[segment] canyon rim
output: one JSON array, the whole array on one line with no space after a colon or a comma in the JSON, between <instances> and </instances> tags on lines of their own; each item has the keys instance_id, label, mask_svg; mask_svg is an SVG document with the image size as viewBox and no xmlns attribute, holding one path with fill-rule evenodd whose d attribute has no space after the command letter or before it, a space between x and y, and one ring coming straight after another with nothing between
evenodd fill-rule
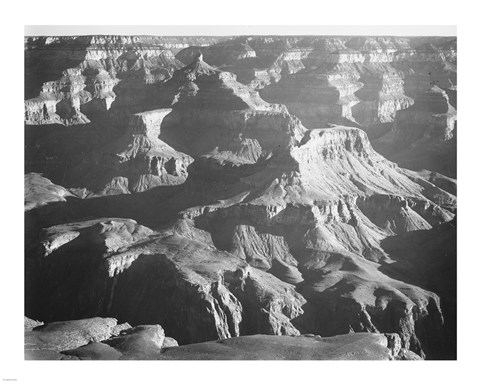
<instances>
[{"instance_id":1,"label":"canyon rim","mask_svg":"<svg viewBox=\"0 0 480 384\"><path fill-rule=\"evenodd\" d=\"M80 35L76 36L25 36L25 359L56 360L196 360L272 360L276 359L363 360L389 360L456 359L456 231L457 40L455 36L199 36Z\"/></svg>"}]
</instances>

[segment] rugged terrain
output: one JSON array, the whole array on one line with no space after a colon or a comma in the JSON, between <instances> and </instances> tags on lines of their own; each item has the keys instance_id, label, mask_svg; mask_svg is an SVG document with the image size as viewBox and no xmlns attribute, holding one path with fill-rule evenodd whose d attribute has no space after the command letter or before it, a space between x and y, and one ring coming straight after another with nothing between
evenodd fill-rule
<instances>
[{"instance_id":1,"label":"rugged terrain","mask_svg":"<svg viewBox=\"0 0 480 384\"><path fill-rule=\"evenodd\" d=\"M204 47L189 47L178 53L176 57L186 64L196 52L203 52L206 61L238 75L241 81L259 90L265 100L285 104L289 111L301 119L307 128L325 127L332 123L359 127L367 131L376 149L401 165L419 170L425 168L456 177L455 146L452 141L456 136L456 38L441 37L437 38L363 37L240 37Z\"/></svg>"},{"instance_id":2,"label":"rugged terrain","mask_svg":"<svg viewBox=\"0 0 480 384\"><path fill-rule=\"evenodd\" d=\"M259 360L300 360L304 359L315 360L420 360L419 356L401 347L400 338L395 334L378 334L368 333L344 335L328 338L322 338L314 335L292 336L268 336L264 335L246 336L193 344L180 347L175 339L165 336L164 330L158 325L140 325L132 328L128 323L118 324L115 318L94 318L44 324L25 317L25 359L30 360Z\"/></svg>"},{"instance_id":3,"label":"rugged terrain","mask_svg":"<svg viewBox=\"0 0 480 384\"><path fill-rule=\"evenodd\" d=\"M34 348L33 358L240 359L381 359L414 358L449 359L456 357L456 110L456 38L290 37L180 38L102 36L26 39L25 167L25 235L26 317L53 324L28 332L27 344L46 343ZM75 333L88 320L109 323L104 333L68 345L70 336L38 334L66 328ZM167 348L159 341L166 333L181 345ZM117 333L117 320L129 325Z\"/></svg>"}]
</instances>

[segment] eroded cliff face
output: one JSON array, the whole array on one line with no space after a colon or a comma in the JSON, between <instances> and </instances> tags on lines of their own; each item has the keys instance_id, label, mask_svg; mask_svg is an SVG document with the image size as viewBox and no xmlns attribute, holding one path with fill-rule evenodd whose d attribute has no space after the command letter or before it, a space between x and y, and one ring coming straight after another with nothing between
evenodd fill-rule
<instances>
[{"instance_id":1,"label":"eroded cliff face","mask_svg":"<svg viewBox=\"0 0 480 384\"><path fill-rule=\"evenodd\" d=\"M129 122L103 133L104 140L92 147L80 161L60 167L66 175L62 182L53 171L52 183L45 176L32 184L31 176L26 179L29 227L27 233L27 316L48 322L95 316L114 317L131 325L158 324L182 344L258 334L279 335L315 334L329 336L354 332L395 333L402 349L426 358L438 347L444 353L453 344L434 341L453 337L446 329L442 300L449 295L433 284L425 286L423 277L411 272L405 252L390 246L393 239L425 233L432 234L429 258L441 257L435 243L439 227L453 223L456 212L456 182L451 178L428 171L416 172L402 168L375 151L376 145L409 147L420 140L452 141L454 132L445 127L455 114L448 93L440 85L407 87L407 72L413 77L443 60L454 60L455 50L436 46L420 51L423 41L385 38L237 38L203 48L193 47L176 55L192 61L153 86L149 103L126 110ZM281 69L262 83L246 82L248 71L233 73L244 63L254 67L268 57ZM374 124L388 124L392 131L370 144ZM309 127L316 115L329 122L330 128ZM286 105L264 101L269 93L284 98ZM66 143L73 137L68 131L61 136ZM445 77L438 83L447 87L451 78ZM452 318L452 302L449 296L448 319ZM405 124L413 115L418 125ZM358 126L335 125L341 120ZM95 115L101 122L114 120ZM210 65L209 60L228 71ZM48 142L51 133L40 139Z\"/></svg>"},{"instance_id":2,"label":"eroded cliff face","mask_svg":"<svg viewBox=\"0 0 480 384\"><path fill-rule=\"evenodd\" d=\"M237 255L256 268L266 270L281 280L294 284L306 300L305 312L293 324L304 332L330 335L352 331L375 331L386 329L400 334L404 346L422 355L420 338L426 340L421 323L431 323L430 331L441 329L443 321L439 298L435 294L392 278L383 272L383 266L393 262L381 244L388 237L408 232L431 229L434 225L452 220L454 215L441 197L455 200L454 196L442 191L438 196L431 193L432 184L417 184L407 171L402 170L373 151L364 132L356 128L336 127L329 129L312 131L301 145L273 158L263 170L240 181L249 192L243 195L241 201L225 207L226 202L210 205L203 209L193 208L183 212L184 217L195 220L197 226L210 232L216 247ZM422 332L415 333L420 326Z\"/></svg>"},{"instance_id":3,"label":"eroded cliff face","mask_svg":"<svg viewBox=\"0 0 480 384\"><path fill-rule=\"evenodd\" d=\"M208 234L180 222L168 230L157 233L130 220L122 219L100 219L91 221L55 226L44 230L41 236L38 267L46 273L40 277L42 289L38 294L37 310L31 316L51 320L62 318L75 318L97 314L113 313L120 319L129 319L130 324L161 323L180 343L190 343L258 333L284 335L296 335L300 332L291 324L291 320L304 312L301 308L305 301L291 286L262 271L253 269L240 259L230 254L216 250Z\"/></svg>"},{"instance_id":4,"label":"eroded cliff face","mask_svg":"<svg viewBox=\"0 0 480 384\"><path fill-rule=\"evenodd\" d=\"M190 156L174 149L159 139L162 123L165 117L171 113L171 109L159 109L131 115L126 133L115 141L92 153L85 161L74 168L70 177L77 193L98 195L98 196L145 191L163 185L171 186L184 183L188 175L187 169L193 160Z\"/></svg>"},{"instance_id":5,"label":"eroded cliff face","mask_svg":"<svg viewBox=\"0 0 480 384\"><path fill-rule=\"evenodd\" d=\"M122 110L138 111L143 109L145 104L149 103L151 85L164 82L170 78L174 70L182 66L169 48L176 49L187 46L196 40L204 44L215 39L211 38L185 40L181 38L162 39L155 37L109 36L82 36L73 38L27 38L25 42L26 53L27 81L25 108L25 123L34 125L55 124L72 125L90 123L89 116L98 114L103 115L112 107L116 108L115 114L117 119ZM41 85L40 93L34 97L39 90L32 88L46 78L50 79Z\"/></svg>"},{"instance_id":6,"label":"eroded cliff face","mask_svg":"<svg viewBox=\"0 0 480 384\"><path fill-rule=\"evenodd\" d=\"M374 147L392 160L399 161L404 165L415 169L428 168L455 176L454 165L446 168L446 163L452 162L442 144L452 139L456 120L456 38L341 37L244 37L206 47L190 47L178 53L177 58L185 63L197 52L203 52L207 61L238 75L238 80L257 89L265 100L286 105L290 113L298 116L307 128L320 128L332 123L360 127L366 131L372 140L380 140ZM417 155L412 159L412 151ZM418 154L424 151L423 157Z\"/></svg>"}]
</instances>

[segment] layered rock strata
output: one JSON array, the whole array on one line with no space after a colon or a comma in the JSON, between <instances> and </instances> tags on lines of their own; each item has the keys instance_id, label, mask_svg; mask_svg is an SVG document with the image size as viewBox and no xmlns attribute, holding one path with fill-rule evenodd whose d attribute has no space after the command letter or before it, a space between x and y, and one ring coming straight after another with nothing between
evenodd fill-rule
<instances>
[{"instance_id":1,"label":"layered rock strata","mask_svg":"<svg viewBox=\"0 0 480 384\"><path fill-rule=\"evenodd\" d=\"M39 96L25 100L25 123L34 125L55 124L72 125L90 123L89 115L106 114L114 102L119 111L126 108L133 110L141 109L148 99L148 85L164 81L171 77L171 73L182 65L175 58L172 52L161 45L159 39L115 36L83 36L71 39L26 39L26 66L40 66L43 71L48 65L50 68L46 75L53 78L42 85ZM53 71L59 67L63 69L62 76L59 80ZM67 69L62 68L66 63L76 65ZM37 79L28 79L30 83L35 83ZM27 94L31 94L35 90L27 90Z\"/></svg>"},{"instance_id":2,"label":"layered rock strata","mask_svg":"<svg viewBox=\"0 0 480 384\"><path fill-rule=\"evenodd\" d=\"M261 90L261 96L268 101L285 104L290 112L298 116L307 128L325 127L332 123L361 127L368 132L371 139L383 138L375 148L391 159L413 168L430 167L436 163L445 163L445 150L433 147L433 142L450 140L456 119L456 38L335 37L241 37L207 47L190 47L176 54L180 61L187 62L197 52L203 53L207 61L236 74L241 82ZM435 111L435 93L442 93L438 89L444 92L451 101L448 108L441 112ZM413 152L404 152L412 145L420 146L428 154L409 162ZM444 164L438 164L436 170L454 175L454 171L445 169ZM425 135L429 139L423 140L426 127L430 127Z\"/></svg>"},{"instance_id":3,"label":"layered rock strata","mask_svg":"<svg viewBox=\"0 0 480 384\"><path fill-rule=\"evenodd\" d=\"M36 192L36 186L27 182L30 193L28 218L37 218L29 225L27 243L27 316L49 322L96 316L113 317L133 325L159 324L181 344L236 338L241 346L262 345L268 355L270 340L242 339L246 334L289 335L313 334L327 336L357 332L377 333L382 345L398 345L389 356L404 356L439 357L451 348L451 334L445 331L452 323L452 298L432 281L412 271L405 247L391 241L424 233L436 238L440 228L453 224L456 211L456 181L435 172L405 170L374 151L366 132L374 132L361 124L391 124L393 134L380 135L374 146L402 141L407 149L419 141L420 127L424 138L446 143L454 139L454 132L441 128L454 113L449 102L451 94L438 85L411 93L404 65L409 61L414 72L440 60L454 60L455 49L426 47L424 51L417 49L425 42L407 39L333 38L238 38L199 51L191 63L171 73L171 77L155 85L151 108L127 112L131 116L126 131L106 145L94 149L85 163L65 172L78 182L70 192L91 199L63 198L65 189L52 187ZM204 62L223 45L229 50L215 59L222 68L234 71L228 62L256 61L271 49L278 53L288 50L276 80L265 81L261 95L234 75ZM293 82L285 105L268 103L261 97L297 77L305 82ZM401 113L409 114L417 107L419 126L409 132L409 123L402 127ZM301 123L325 117L331 128L307 128ZM426 251L417 245L418 259L441 252L427 235L432 244ZM297 104L302 121L292 114L297 90L306 97ZM95 346L72 355L86 356L105 346ZM318 99L309 115L305 105L316 93ZM148 339L149 329L127 339ZM215 351L221 343L209 343L205 350ZM339 120L365 129L335 125ZM107 344L117 350L123 339ZM144 358L140 350L134 348L133 356ZM232 350L232 356L248 356ZM446 316L442 300L447 300Z\"/></svg>"},{"instance_id":4,"label":"layered rock strata","mask_svg":"<svg viewBox=\"0 0 480 384\"><path fill-rule=\"evenodd\" d=\"M202 159L202 164L210 168L235 167L259 163L271 157L274 153L300 139L304 128L296 118L288 113L283 105L270 104L261 99L256 91L238 82L234 74L218 70L203 61L203 56L199 55L189 65L174 73L173 77L158 90L165 96L165 103L172 106L172 112L166 120L160 137L173 146L180 148L197 159Z\"/></svg>"},{"instance_id":5,"label":"layered rock strata","mask_svg":"<svg viewBox=\"0 0 480 384\"><path fill-rule=\"evenodd\" d=\"M352 331L375 331L385 329L399 333L405 345L418 353L422 352L415 330L423 321L431 321L435 328L442 327L443 320L438 296L432 293L390 278L382 273L381 264L390 264L390 258L382 248L382 241L389 236L420 230L429 230L432 226L454 219L449 202L455 202L455 197L424 180L415 179L410 173L399 168L373 151L364 132L356 128L336 127L328 129L312 131L299 147L295 147L287 154L273 158L265 169L240 181L250 190L240 202L227 207L223 204L215 204L202 209L193 208L184 212L184 217L195 220L196 225L210 232L217 248L226 250L243 258L254 267L268 271L286 282L297 284L298 290L307 300L306 312L294 324L304 331L326 335L332 335ZM390 316L396 317L397 328L393 329L383 321Z\"/></svg>"},{"instance_id":6,"label":"layered rock strata","mask_svg":"<svg viewBox=\"0 0 480 384\"><path fill-rule=\"evenodd\" d=\"M57 226L47 229L42 236L42 259L39 266L46 274L40 277L44 292L39 292L38 312L35 317L54 319L58 317L78 317L82 314L111 313L120 319L128 318L130 324L161 322L166 330L182 343L203 341L259 332L267 334L299 334L289 321L302 313L303 298L294 291L293 287L262 271L250 268L246 263L230 254L216 250L207 233L197 230L187 230L178 225L172 229L158 234L129 220L113 219L105 219ZM41 300L49 297L49 302Z\"/></svg>"},{"instance_id":7,"label":"layered rock strata","mask_svg":"<svg viewBox=\"0 0 480 384\"><path fill-rule=\"evenodd\" d=\"M190 156L177 151L159 139L163 120L171 111L171 109L159 109L132 115L126 133L116 141L93 153L91 157L85 163L78 166L73 172L73 177L76 181L76 185L85 187L97 195L121 194L135 192L140 192L160 186L167 186L181 184L185 181L188 175L187 169L193 160Z\"/></svg>"}]
</instances>

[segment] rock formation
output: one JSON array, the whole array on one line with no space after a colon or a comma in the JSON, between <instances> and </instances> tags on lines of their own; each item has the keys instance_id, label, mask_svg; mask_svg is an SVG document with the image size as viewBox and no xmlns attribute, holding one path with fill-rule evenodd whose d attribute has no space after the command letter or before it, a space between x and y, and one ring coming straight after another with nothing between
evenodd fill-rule
<instances>
[{"instance_id":1,"label":"rock formation","mask_svg":"<svg viewBox=\"0 0 480 384\"><path fill-rule=\"evenodd\" d=\"M455 176L455 163L450 156L452 148L442 149L452 138L456 120L456 38L335 37L250 37L238 38L205 47L188 47L175 56L184 63L190 60L195 52L203 52L206 61L238 75L240 81L260 90L261 95L265 100L283 104L309 128L325 127L332 123L360 127L366 131L372 140L380 140L374 147L390 159L415 169L428 168Z\"/></svg>"},{"instance_id":2,"label":"rock formation","mask_svg":"<svg viewBox=\"0 0 480 384\"><path fill-rule=\"evenodd\" d=\"M223 166L236 167L257 163L271 156L279 147L283 148L293 140L298 140L303 128L298 120L287 112L285 106L268 103L261 99L256 91L238 82L234 74L218 70L203 61L201 53L188 65L173 74L172 79L159 89L173 109L169 121L165 121L165 126L160 137L172 145L181 146L189 154L197 158L202 158L203 164L218 168Z\"/></svg>"},{"instance_id":3,"label":"rock formation","mask_svg":"<svg viewBox=\"0 0 480 384\"><path fill-rule=\"evenodd\" d=\"M206 342L180 347L174 338L166 337L161 325L141 325L132 328L128 323L118 324L115 318L98 318L50 323L45 325L25 317L25 359L30 360L201 360L297 360L301 359L334 360L419 360L418 356L401 348L399 336L395 334L352 334L323 339L314 335L288 337L259 335L234 338L215 342Z\"/></svg>"},{"instance_id":4,"label":"rock formation","mask_svg":"<svg viewBox=\"0 0 480 384\"><path fill-rule=\"evenodd\" d=\"M39 277L43 291L38 293L37 310L33 313L35 317L53 319L60 317L79 317L86 311L90 313L113 313L120 319L128 318L131 324L158 322L181 343L204 341L258 332L269 334L299 334L289 321L302 312L303 298L295 292L293 286L283 283L267 273L251 268L240 259L230 254L216 250L207 233L193 229L181 222L171 229L161 233L155 233L131 220L113 219L103 219L88 222L74 223L52 227L45 230L41 237L41 253L38 268L46 272ZM48 303L41 300L48 297Z\"/></svg>"},{"instance_id":5,"label":"rock formation","mask_svg":"<svg viewBox=\"0 0 480 384\"><path fill-rule=\"evenodd\" d=\"M66 75L60 80L77 91L41 91L40 100L52 96L48 117L27 122L27 165L26 190L26 316L49 323L97 317L118 319L135 327L75 346L45 347L53 358L160 359L206 358L271 359L290 357L295 348L303 349L303 359L374 359L455 358L455 294L446 282L444 287L433 274L447 274L456 253L449 249L449 263L437 260L446 244L438 239L448 233L449 242L455 239L456 191L455 175L438 173L441 163L429 169L417 169L432 160L430 153L405 169L390 160L425 148L442 147L444 165L453 165L444 155L455 140L455 65L455 44L448 39L335 37L243 37L210 41L208 46L197 46L195 39L174 58L167 50L168 38L96 37L28 41L27 50L43 49L30 55L49 56ZM89 82L93 65L120 81L113 86L115 102L97 114L82 105L104 102L105 88L83 104L80 99ZM73 121L62 118L60 99L81 105ZM164 349L164 333L179 341L180 347ZM336 353L321 339L304 335L321 335L339 346ZM146 72L150 67L166 75L151 81ZM70 42L75 52L60 60ZM427 85L428 70L437 83Z\"/></svg>"},{"instance_id":6,"label":"rock formation","mask_svg":"<svg viewBox=\"0 0 480 384\"><path fill-rule=\"evenodd\" d=\"M190 156L177 151L159 139L163 119L170 113L172 109L159 109L138 113L132 115L126 133L114 142L93 153L91 157L78 166L73 170L72 178L77 180L75 185L85 187L86 191L92 191L98 195L104 195L140 192L162 185L175 185L183 183L188 175L187 168L193 160Z\"/></svg>"},{"instance_id":7,"label":"rock formation","mask_svg":"<svg viewBox=\"0 0 480 384\"><path fill-rule=\"evenodd\" d=\"M52 202L64 202L66 196L73 196L69 191L62 187L54 184L48 179L36 173L30 173L24 176L25 200L24 207L26 211L42 206L46 205Z\"/></svg>"},{"instance_id":8,"label":"rock formation","mask_svg":"<svg viewBox=\"0 0 480 384\"><path fill-rule=\"evenodd\" d=\"M169 338L167 342L163 329L158 325L131 327L128 323L118 324L115 318L92 318L51 323L44 325L25 317L25 360L63 360L82 359L87 350L89 359L97 359L110 360L128 357L139 359L144 359L151 354L159 352L166 342L170 345L174 345L176 340ZM75 350L76 354L69 354L70 350ZM109 344L114 346L109 348Z\"/></svg>"},{"instance_id":9,"label":"rock formation","mask_svg":"<svg viewBox=\"0 0 480 384\"><path fill-rule=\"evenodd\" d=\"M39 78L26 78L29 85L47 77L51 81L44 82L39 95L25 101L25 123L34 125L55 124L74 125L90 123L89 115L102 114L109 110L114 102L117 109L139 110L147 102L149 85L167 80L173 71L181 66L170 50L162 46L159 38L137 38L118 36L83 36L70 39L58 38L26 38L26 56L27 76L32 76L34 68L40 67L43 76ZM53 72L56 68L63 70L61 78L54 78L57 74ZM34 93L27 87L27 95ZM63 66L71 64L71 69ZM43 71L48 71L45 75Z\"/></svg>"}]
</instances>

